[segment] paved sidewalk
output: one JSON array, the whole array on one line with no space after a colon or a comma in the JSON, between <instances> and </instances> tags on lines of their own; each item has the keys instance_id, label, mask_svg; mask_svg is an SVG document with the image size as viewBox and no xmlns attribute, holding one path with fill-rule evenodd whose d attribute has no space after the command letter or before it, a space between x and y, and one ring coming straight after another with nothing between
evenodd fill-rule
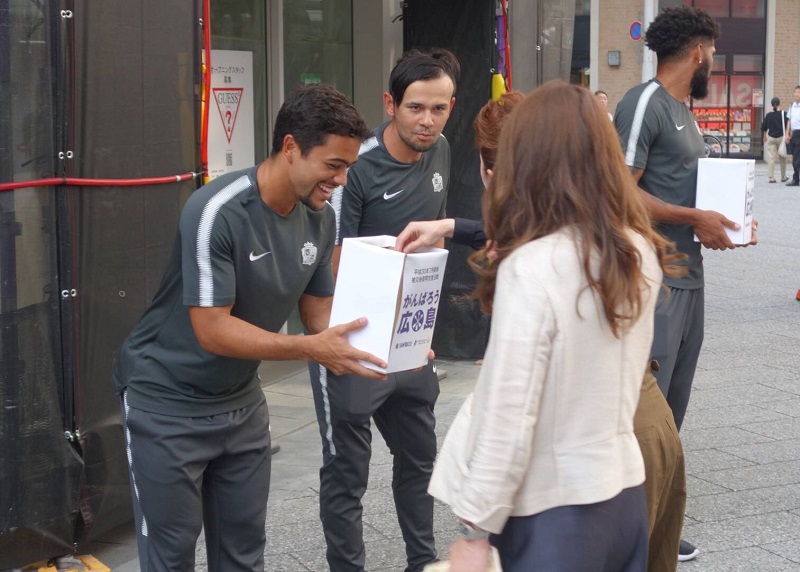
<instances>
[{"instance_id":1,"label":"paved sidewalk","mask_svg":"<svg viewBox=\"0 0 800 572\"><path fill-rule=\"evenodd\" d=\"M321 462L321 444L307 371L303 371L270 385L264 389L269 404L273 442L282 448L273 458L267 526L266 568L270 571L326 571L324 540L318 514L319 469ZM405 566L404 545L394 512L391 488L391 457L379 433L375 430L369 489L364 498L364 536L367 547L367 569L372 571L387 570L402 570ZM437 406L437 432L440 442L466 395L472 390L479 368L471 361L437 360L440 375L444 374ZM139 568L132 526L126 526L108 535L87 550L115 572L137 572ZM444 551L454 535L455 521L445 506L436 504L436 538ZM197 547L196 571L207 571L204 539L201 534Z\"/></svg>"},{"instance_id":2,"label":"paved sidewalk","mask_svg":"<svg viewBox=\"0 0 800 572\"><path fill-rule=\"evenodd\" d=\"M732 252L706 252L706 334L692 396L681 434L686 452L689 496L684 536L703 550L696 561L682 565L682 571L771 571L800 570L800 333L800 302L795 301L795 293L800 287L800 261L798 257L797 215L800 211L800 194L796 187L767 183L766 166L757 162L755 212L759 222L759 246Z\"/></svg>"},{"instance_id":3,"label":"paved sidewalk","mask_svg":"<svg viewBox=\"0 0 800 572\"><path fill-rule=\"evenodd\" d=\"M689 497L684 537L702 549L697 560L679 565L680 572L800 571L800 329L800 303L795 301L795 293L800 286L800 263L796 246L800 191L781 184L768 184L764 163L756 167L756 215L760 223L759 246L731 252L706 252L706 340L700 360L693 394L682 432L687 461ZM321 447L307 375L303 372L266 388L275 442L282 447L274 459L267 529L267 569L271 571L322 571L326 569L317 497ZM402 539L395 518L391 492L391 458L376 431L369 489L364 500L364 523L368 570L403 570L405 559ZM466 394L471 390L479 369L472 361L439 361L446 374L437 408L438 432L441 439ZM107 538L91 552L115 571L128 572L138 570L133 537L129 528ZM454 536L454 520L446 507L436 505L437 543L443 553ZM198 544L197 570L206 571L203 539Z\"/></svg>"}]
</instances>

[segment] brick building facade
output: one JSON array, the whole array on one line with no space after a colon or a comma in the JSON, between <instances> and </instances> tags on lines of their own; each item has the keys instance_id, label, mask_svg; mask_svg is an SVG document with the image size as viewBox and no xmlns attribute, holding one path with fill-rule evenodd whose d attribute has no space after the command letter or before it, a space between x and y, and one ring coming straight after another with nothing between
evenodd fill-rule
<instances>
[{"instance_id":1,"label":"brick building facade","mask_svg":"<svg viewBox=\"0 0 800 572\"><path fill-rule=\"evenodd\" d=\"M800 83L800 3L796 0L774 0L774 34L769 34L769 19L768 23L768 40L772 40L771 45L767 44L767 68L771 73L773 79L772 84L767 86L765 91L769 95L767 102L773 95L781 98L785 108L791 100L793 88ZM771 47L773 56L769 57Z\"/></svg>"}]
</instances>

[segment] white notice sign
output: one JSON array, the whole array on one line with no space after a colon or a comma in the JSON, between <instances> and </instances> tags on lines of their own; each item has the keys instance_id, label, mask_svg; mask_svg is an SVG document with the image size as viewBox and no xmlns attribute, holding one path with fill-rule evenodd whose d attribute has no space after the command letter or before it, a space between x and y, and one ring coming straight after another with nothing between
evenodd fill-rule
<instances>
[{"instance_id":1,"label":"white notice sign","mask_svg":"<svg viewBox=\"0 0 800 572\"><path fill-rule=\"evenodd\" d=\"M255 165L254 109L252 51L211 50L211 97L209 113L208 144L208 175L211 180L222 174L246 168Z\"/></svg>"}]
</instances>

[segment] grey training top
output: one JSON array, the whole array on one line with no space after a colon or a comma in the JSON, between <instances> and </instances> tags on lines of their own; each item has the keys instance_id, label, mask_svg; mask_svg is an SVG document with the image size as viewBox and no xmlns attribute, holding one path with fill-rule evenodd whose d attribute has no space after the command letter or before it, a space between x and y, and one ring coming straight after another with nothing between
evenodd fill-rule
<instances>
[{"instance_id":1,"label":"grey training top","mask_svg":"<svg viewBox=\"0 0 800 572\"><path fill-rule=\"evenodd\" d=\"M698 159L705 156L702 133L691 110L683 103L673 98L658 81L654 79L628 91L616 108L614 122L621 139L627 165L644 171L638 185L647 192L667 203L693 208L695 204ZM664 281L668 286L684 289L696 289L704 286L701 244L694 241L694 231L691 225L683 224L657 223L656 228L669 240L675 242L677 250L688 255L689 273L684 277L678 278L665 276Z\"/></svg>"},{"instance_id":2,"label":"grey training top","mask_svg":"<svg viewBox=\"0 0 800 572\"><path fill-rule=\"evenodd\" d=\"M264 203L259 194L256 182L256 166L249 169L220 176L191 195L182 211L177 239L163 279L151 305L123 344L113 378L115 390L119 394L126 389L128 404L132 407L165 415L198 417L214 415L242 408L261 398L257 371L260 361L225 357L206 352L199 344L189 319L189 306L215 307L232 305L232 315L268 331L278 332L303 293L321 297L332 296L333 282L330 264L335 233L335 215L329 204L319 213L300 203L285 217L277 214Z\"/></svg>"},{"instance_id":3,"label":"grey training top","mask_svg":"<svg viewBox=\"0 0 800 572\"><path fill-rule=\"evenodd\" d=\"M448 142L443 135L416 163L402 163L393 158L386 149L382 136L388 124L384 123L374 131L374 135L363 143L359 152L359 160L348 170L346 186L337 188L334 192L331 202L338 215L338 229L336 243L340 246L342 239L359 236L389 235L397 236L409 222L444 218L446 201L450 177L450 150Z\"/></svg>"}]
</instances>

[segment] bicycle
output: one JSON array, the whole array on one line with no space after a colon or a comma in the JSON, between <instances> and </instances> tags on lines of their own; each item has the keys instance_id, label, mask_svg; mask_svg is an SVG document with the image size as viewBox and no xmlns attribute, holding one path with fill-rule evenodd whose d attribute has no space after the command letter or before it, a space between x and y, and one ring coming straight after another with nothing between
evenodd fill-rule
<instances>
[{"instance_id":1,"label":"bicycle","mask_svg":"<svg viewBox=\"0 0 800 572\"><path fill-rule=\"evenodd\" d=\"M721 140L715 136L711 135L703 135L703 140L705 148L705 158L720 158L722 155L722 149L723 149Z\"/></svg>"}]
</instances>

